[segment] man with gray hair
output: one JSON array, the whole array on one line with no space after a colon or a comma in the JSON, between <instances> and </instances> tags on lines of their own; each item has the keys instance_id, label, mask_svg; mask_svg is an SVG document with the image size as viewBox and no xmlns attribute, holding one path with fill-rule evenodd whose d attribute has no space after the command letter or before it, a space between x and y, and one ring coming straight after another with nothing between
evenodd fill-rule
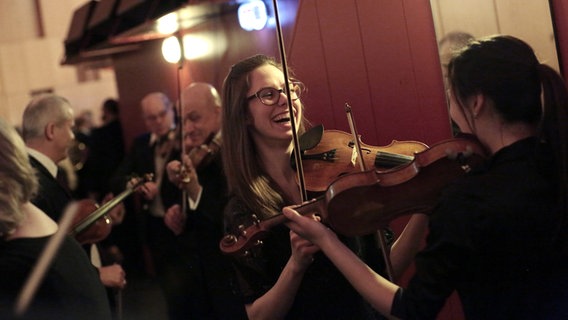
<instances>
[{"instance_id":1,"label":"man with gray hair","mask_svg":"<svg viewBox=\"0 0 568 320\"><path fill-rule=\"evenodd\" d=\"M22 126L22 135L26 144L32 166L37 169L40 189L33 203L47 213L54 220L58 222L66 206L72 200L69 192L57 179L59 172L57 164L66 158L68 150L74 138L73 128L74 124L74 117L72 108L68 100L56 95L43 95L32 100L24 110Z\"/></svg>"},{"instance_id":2,"label":"man with gray hair","mask_svg":"<svg viewBox=\"0 0 568 320\"><path fill-rule=\"evenodd\" d=\"M68 150L72 144L74 137L73 129L74 123L74 117L71 105L67 99L57 95L50 94L36 97L28 104L23 113L22 130L22 135L27 148L31 165L36 169L39 185L38 193L31 202L41 209L50 217L57 222L61 217L67 205L73 200L71 194L58 179L58 163L66 158ZM98 249L94 245L85 249L90 250L91 261L98 270L101 282L107 287L116 288L124 288L126 283L124 271L120 265L116 264L104 266L101 261ZM116 220L121 214L121 207L116 207L108 214Z\"/></svg>"},{"instance_id":3,"label":"man with gray hair","mask_svg":"<svg viewBox=\"0 0 568 320\"><path fill-rule=\"evenodd\" d=\"M142 256L144 260L146 271L149 275L155 275L161 287L168 309L169 319L176 319L182 317L179 311L184 309L183 293L179 289L183 277L187 274L185 267L180 258L180 249L175 234L164 224L164 217L166 209L181 201L182 193L166 176L166 164L175 159L179 159L181 146L176 130L174 106L168 96L161 92L150 92L141 99L140 106L141 116L148 131L141 134L135 138L128 153L114 176L114 185L120 185L125 188L130 176L144 176L148 174L153 174L153 180L145 183L136 190L139 197L135 207L134 223L139 239L132 239L140 242Z\"/></svg>"}]
</instances>

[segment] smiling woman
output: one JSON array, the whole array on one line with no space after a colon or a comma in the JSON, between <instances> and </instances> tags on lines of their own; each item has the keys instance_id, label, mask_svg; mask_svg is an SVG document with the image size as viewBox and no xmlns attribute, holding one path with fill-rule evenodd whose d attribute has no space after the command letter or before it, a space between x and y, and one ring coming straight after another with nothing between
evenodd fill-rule
<instances>
[{"instance_id":1,"label":"smiling woman","mask_svg":"<svg viewBox=\"0 0 568 320\"><path fill-rule=\"evenodd\" d=\"M292 149L292 129L288 107L288 99L282 90L285 82L281 66L272 59L262 55L257 55L241 61L233 66L225 80L223 92L223 162L232 198L225 210L225 222L229 234L237 234L240 225L248 225L257 218L264 219L279 214L281 207L287 204L300 203L302 199L290 161ZM274 228L261 246L255 248L248 257L235 257L233 263L238 275L233 282L239 284L237 290L243 301L249 318L293 319L304 318L336 318L367 319L372 312L351 287L325 257L317 253L318 249L307 241L289 232L285 226L281 225ZM292 95L294 115L299 126L300 133L304 131L303 105L299 97L299 86L294 88ZM362 245L353 239L346 240L355 252L361 252Z\"/></svg>"}]
</instances>

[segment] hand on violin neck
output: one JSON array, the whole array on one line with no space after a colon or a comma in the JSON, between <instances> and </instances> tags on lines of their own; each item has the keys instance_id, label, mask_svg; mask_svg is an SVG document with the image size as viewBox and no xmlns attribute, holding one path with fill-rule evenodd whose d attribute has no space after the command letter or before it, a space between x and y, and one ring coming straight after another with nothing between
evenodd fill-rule
<instances>
[{"instance_id":1,"label":"hand on violin neck","mask_svg":"<svg viewBox=\"0 0 568 320\"><path fill-rule=\"evenodd\" d=\"M138 188L137 187L137 192L138 192L143 195L143 196L146 200L150 200L154 199L157 195L159 191L158 186L155 182L151 181L145 183Z\"/></svg>"},{"instance_id":2,"label":"hand on violin neck","mask_svg":"<svg viewBox=\"0 0 568 320\"><path fill-rule=\"evenodd\" d=\"M311 214L304 216L300 215L293 207L285 207L282 212L289 221L284 224L293 231L302 237L321 247L326 237L332 236L336 236L334 232L321 222L321 218L315 214Z\"/></svg>"},{"instance_id":3,"label":"hand on violin neck","mask_svg":"<svg viewBox=\"0 0 568 320\"><path fill-rule=\"evenodd\" d=\"M168 176L168 179L179 188L188 192L193 201L197 196L198 193L201 188L197 174L192 162L188 156L184 155L182 158L183 163L177 160L174 160L168 163L166 167L166 171Z\"/></svg>"},{"instance_id":4,"label":"hand on violin neck","mask_svg":"<svg viewBox=\"0 0 568 320\"><path fill-rule=\"evenodd\" d=\"M109 211L109 216L111 219L113 227L114 226L121 224L123 222L126 210L124 205L125 204L121 203Z\"/></svg>"}]
</instances>

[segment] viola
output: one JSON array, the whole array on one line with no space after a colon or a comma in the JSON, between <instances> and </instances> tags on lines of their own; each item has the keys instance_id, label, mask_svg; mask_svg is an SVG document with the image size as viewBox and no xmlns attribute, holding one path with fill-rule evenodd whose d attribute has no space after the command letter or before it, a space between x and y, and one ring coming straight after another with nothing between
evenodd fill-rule
<instances>
[{"instance_id":1,"label":"viola","mask_svg":"<svg viewBox=\"0 0 568 320\"><path fill-rule=\"evenodd\" d=\"M96 243L104 239L110 234L112 226L112 219L107 215L110 210L115 207L138 188L146 182L151 181L153 177L151 174L147 174L133 185L128 187L122 193L100 206L93 200L89 199L85 199L78 201L78 211L74 218L69 234L74 237L80 244L89 244Z\"/></svg>"},{"instance_id":2,"label":"viola","mask_svg":"<svg viewBox=\"0 0 568 320\"><path fill-rule=\"evenodd\" d=\"M385 170L373 169L361 172L348 173L335 179L327 188L324 194L314 200L303 204L295 208L302 215L313 213L319 215L325 223L336 232L348 236L357 236L369 234L388 225L390 221L403 215L417 213L429 213L436 204L443 189L449 184L465 174L484 161L486 151L474 138L463 137L442 141L414 155L412 161L394 168ZM264 220L254 220L250 226L239 226L239 233L226 235L220 242L220 248L223 253L231 255L239 255L246 254L247 250L259 244L262 239L266 237L271 228L286 221L286 217L281 214Z\"/></svg>"},{"instance_id":3,"label":"viola","mask_svg":"<svg viewBox=\"0 0 568 320\"><path fill-rule=\"evenodd\" d=\"M337 130L323 130L323 126L318 126L313 128L300 137L300 143L301 147L306 189L315 192L324 192L332 181L343 175L360 171L357 161L356 144L351 134ZM416 141L400 141L394 140L387 146L371 146L360 141L362 137L358 136L362 151L362 159L365 163L367 168L373 168L380 170L391 168L411 162L415 154L429 148L426 144Z\"/></svg>"}]
</instances>

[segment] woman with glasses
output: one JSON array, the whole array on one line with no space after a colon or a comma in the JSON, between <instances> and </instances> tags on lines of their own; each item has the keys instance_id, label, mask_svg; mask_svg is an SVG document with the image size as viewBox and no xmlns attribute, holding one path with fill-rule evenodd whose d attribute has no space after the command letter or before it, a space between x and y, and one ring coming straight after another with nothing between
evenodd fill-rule
<instances>
[{"instance_id":1,"label":"woman with glasses","mask_svg":"<svg viewBox=\"0 0 568 320\"><path fill-rule=\"evenodd\" d=\"M448 296L454 291L459 293L466 319L568 319L568 93L564 82L556 71L538 61L531 47L521 40L510 36L494 36L470 43L451 60L448 66L450 114L462 132L474 134L490 153L490 157L484 166L477 168L446 189L431 216L429 237L425 249L416 256L416 273L404 289L377 275L341 244L336 235L319 222L299 215L288 207L283 212L291 221L289 227L316 243L370 303L383 314L403 319L435 319Z\"/></svg>"},{"instance_id":2,"label":"woman with glasses","mask_svg":"<svg viewBox=\"0 0 568 320\"><path fill-rule=\"evenodd\" d=\"M255 219L264 220L279 214L285 205L298 204L302 202L299 186L296 182L296 174L290 163L293 148L291 118L288 107L288 98L285 93L285 82L281 66L272 59L263 55L257 55L241 61L232 67L224 82L223 95L222 148L225 173L227 177L231 200L225 210L226 233L238 234L243 226L250 226ZM282 225L272 228L262 244L251 249L247 255L237 256L234 260L237 288L250 319L373 319L375 314L325 256L318 252L319 248ZM305 131L306 121L304 117L301 96L304 89L303 83L291 79L289 88L293 109L293 115L299 134ZM373 256L376 260L380 260L380 254L375 246L361 238L346 238L341 240L362 258ZM383 261L366 261L379 270Z\"/></svg>"}]
</instances>

